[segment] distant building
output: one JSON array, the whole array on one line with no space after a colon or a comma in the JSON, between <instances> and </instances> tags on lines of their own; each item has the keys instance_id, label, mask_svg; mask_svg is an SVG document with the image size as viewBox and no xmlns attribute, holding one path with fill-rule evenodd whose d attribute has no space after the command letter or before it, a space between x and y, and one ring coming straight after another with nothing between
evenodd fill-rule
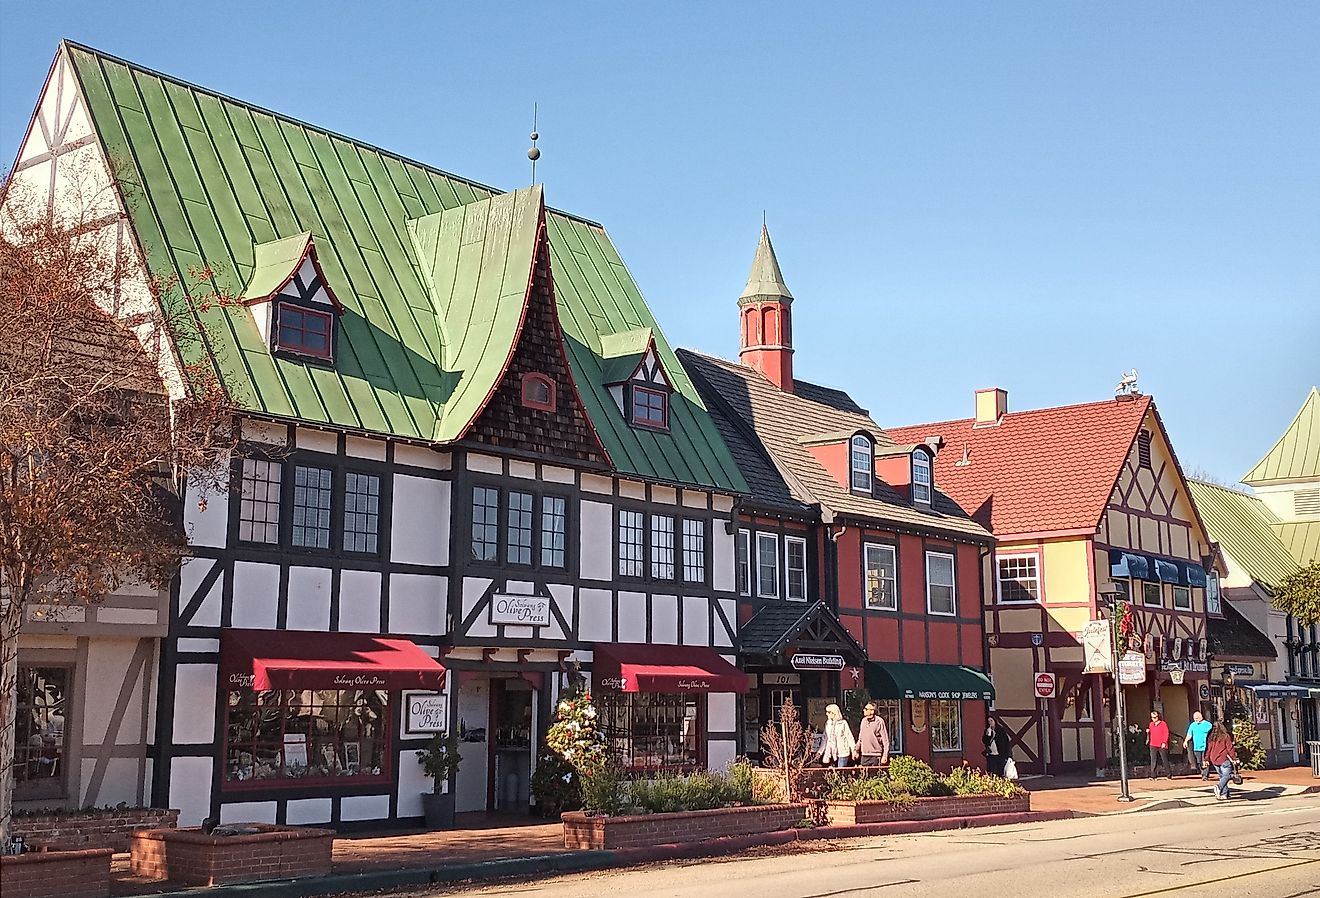
<instances>
[{"instance_id":1,"label":"distant building","mask_svg":"<svg viewBox=\"0 0 1320 898\"><path fill-rule=\"evenodd\" d=\"M1103 768L1117 751L1111 736L1114 702L1112 677L1084 672L1080 635L1086 622L1102 615L1097 590L1111 580L1131 606L1134 626L1130 647L1146 655L1147 679L1144 685L1125 687L1128 723L1144 726L1151 708L1161 710L1174 732L1181 733L1192 711L1209 705L1206 615L1221 615L1212 544L1187 495L1187 485L1152 398L1128 394L1112 400L1021 412L1009 411L1007 391L990 389L976 392L974 417L888 430L895 442L911 443L939 433L947 444L935 461L935 476L942 489L994 533L997 548L985 558L985 621L992 678L997 692L994 714L1011 730L1023 770L1052 773ZM1034 684L1038 673L1054 674L1057 685L1053 698L1038 697Z\"/></svg>"}]
</instances>

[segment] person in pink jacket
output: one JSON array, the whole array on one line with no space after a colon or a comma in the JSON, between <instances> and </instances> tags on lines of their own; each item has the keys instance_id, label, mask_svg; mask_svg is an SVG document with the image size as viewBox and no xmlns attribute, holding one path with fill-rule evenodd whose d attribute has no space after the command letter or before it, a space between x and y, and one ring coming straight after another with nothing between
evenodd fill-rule
<instances>
[{"instance_id":1,"label":"person in pink jacket","mask_svg":"<svg viewBox=\"0 0 1320 898\"><path fill-rule=\"evenodd\" d=\"M1151 781L1155 779L1158 762L1163 761L1165 777L1171 779L1172 773L1169 757L1169 747L1170 733L1168 725L1161 717L1160 712L1152 710L1150 714L1151 721L1147 728L1150 759L1149 773Z\"/></svg>"}]
</instances>

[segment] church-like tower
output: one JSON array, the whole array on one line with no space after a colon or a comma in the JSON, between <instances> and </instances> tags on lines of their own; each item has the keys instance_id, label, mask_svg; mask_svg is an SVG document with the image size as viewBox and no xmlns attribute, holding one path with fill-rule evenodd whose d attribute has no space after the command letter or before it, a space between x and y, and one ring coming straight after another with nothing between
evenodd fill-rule
<instances>
[{"instance_id":1,"label":"church-like tower","mask_svg":"<svg viewBox=\"0 0 1320 898\"><path fill-rule=\"evenodd\" d=\"M767 229L764 224L747 284L738 300L741 323L740 362L759 371L784 391L793 392L791 307L794 298L784 282Z\"/></svg>"}]
</instances>

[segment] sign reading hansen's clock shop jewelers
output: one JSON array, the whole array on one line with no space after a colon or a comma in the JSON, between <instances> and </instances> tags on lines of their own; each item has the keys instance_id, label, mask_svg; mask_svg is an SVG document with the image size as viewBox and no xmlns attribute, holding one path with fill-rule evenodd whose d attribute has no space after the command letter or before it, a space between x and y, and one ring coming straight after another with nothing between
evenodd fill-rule
<instances>
[{"instance_id":1,"label":"sign reading hansen's clock shop jewelers","mask_svg":"<svg viewBox=\"0 0 1320 898\"><path fill-rule=\"evenodd\" d=\"M841 670L845 665L845 658L840 654L799 652L791 656L790 662L792 667L797 670L823 670L828 671Z\"/></svg>"},{"instance_id":2,"label":"sign reading hansen's clock shop jewelers","mask_svg":"<svg viewBox=\"0 0 1320 898\"><path fill-rule=\"evenodd\" d=\"M490 623L496 625L518 625L538 627L549 626L551 614L550 606L551 598L542 596L497 594L492 597L490 605Z\"/></svg>"}]
</instances>

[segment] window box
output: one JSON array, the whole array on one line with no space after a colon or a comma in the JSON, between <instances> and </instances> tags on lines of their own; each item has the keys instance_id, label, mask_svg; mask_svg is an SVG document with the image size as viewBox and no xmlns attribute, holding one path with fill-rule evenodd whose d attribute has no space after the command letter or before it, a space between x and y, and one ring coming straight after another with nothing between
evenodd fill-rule
<instances>
[{"instance_id":1,"label":"window box","mask_svg":"<svg viewBox=\"0 0 1320 898\"><path fill-rule=\"evenodd\" d=\"M330 873L334 830L255 824L237 824L231 830L242 830L237 834L204 834L197 828L140 831L134 835L130 849L132 874L152 879L165 879L185 885L211 887L224 884L325 875Z\"/></svg>"}]
</instances>

